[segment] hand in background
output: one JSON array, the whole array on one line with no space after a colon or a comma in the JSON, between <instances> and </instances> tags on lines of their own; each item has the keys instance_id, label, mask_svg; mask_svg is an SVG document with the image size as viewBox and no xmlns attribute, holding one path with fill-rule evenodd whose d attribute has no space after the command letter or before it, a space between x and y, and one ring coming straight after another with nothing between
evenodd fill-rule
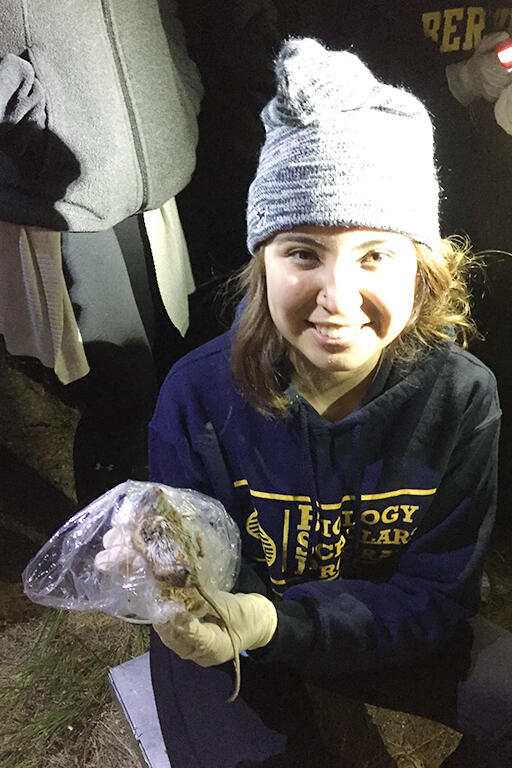
<instances>
[{"instance_id":1,"label":"hand in background","mask_svg":"<svg viewBox=\"0 0 512 768\"><path fill-rule=\"evenodd\" d=\"M496 32L483 37L470 59L446 66L446 76L451 93L465 107L477 98L483 98L490 102L496 101L502 92L512 81L512 75L500 63L494 48L495 44L509 37L509 32Z\"/></svg>"},{"instance_id":2,"label":"hand in background","mask_svg":"<svg viewBox=\"0 0 512 768\"><path fill-rule=\"evenodd\" d=\"M512 82L501 93L494 105L494 112L496 121L503 130L510 135L512 135Z\"/></svg>"}]
</instances>

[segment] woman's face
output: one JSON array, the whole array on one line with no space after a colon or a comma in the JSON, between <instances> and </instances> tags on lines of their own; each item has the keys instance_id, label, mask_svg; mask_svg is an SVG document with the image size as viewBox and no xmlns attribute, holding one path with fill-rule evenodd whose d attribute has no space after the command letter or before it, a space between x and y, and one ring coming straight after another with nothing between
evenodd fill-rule
<instances>
[{"instance_id":1,"label":"woman's face","mask_svg":"<svg viewBox=\"0 0 512 768\"><path fill-rule=\"evenodd\" d=\"M309 226L277 234L265 245L264 255L269 311L280 334L316 369L334 372L354 372L374 358L398 336L407 324L413 308L417 265L415 244L405 235L377 230Z\"/></svg>"}]
</instances>

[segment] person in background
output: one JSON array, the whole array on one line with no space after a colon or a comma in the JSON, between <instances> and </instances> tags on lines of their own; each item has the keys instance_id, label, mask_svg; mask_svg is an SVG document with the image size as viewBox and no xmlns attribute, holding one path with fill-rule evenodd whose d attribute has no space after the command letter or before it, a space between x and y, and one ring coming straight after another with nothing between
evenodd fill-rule
<instances>
[{"instance_id":1,"label":"person in background","mask_svg":"<svg viewBox=\"0 0 512 768\"><path fill-rule=\"evenodd\" d=\"M37 359L20 362L24 369L41 380L57 397L81 409L74 444L74 479L79 507L128 476L147 477L147 425L154 407L158 387L170 365L192 346L182 338L188 329L188 296L194 288L189 257L181 227L176 199L189 182L196 166L197 120L203 91L199 73L187 50L186 41L175 0L150 0L136 5L110 0L86 9L80 0L71 0L62 6L42 1L23 8L17 0L0 2L0 333L11 356Z\"/></svg>"},{"instance_id":2,"label":"person in background","mask_svg":"<svg viewBox=\"0 0 512 768\"><path fill-rule=\"evenodd\" d=\"M472 329L465 275L471 257L439 234L439 188L434 165L432 127L424 105L406 90L383 84L353 53L328 50L314 39L291 39L284 43L276 63L277 93L261 113L267 135L247 203L247 244L253 258L241 277L244 297L232 329L178 361L163 385L149 431L151 481L191 488L218 498L241 528L243 563L234 593L216 593L215 600L234 634L242 660L241 697L228 704L234 652L224 623L191 615L179 624L157 625L151 644L152 679L160 722L172 766L339 766L339 761L314 721L310 687L426 716L460 729L465 738L446 766L482 765L489 754L496 768L510 745L510 664L496 662L474 644L469 621L478 611L483 560L493 525L500 412L494 375L463 348Z\"/></svg>"}]
</instances>

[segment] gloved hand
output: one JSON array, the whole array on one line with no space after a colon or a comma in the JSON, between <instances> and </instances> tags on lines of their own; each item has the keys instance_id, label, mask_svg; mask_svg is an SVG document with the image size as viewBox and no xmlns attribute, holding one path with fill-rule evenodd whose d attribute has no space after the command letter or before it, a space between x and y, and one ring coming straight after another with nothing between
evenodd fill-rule
<instances>
[{"instance_id":1,"label":"gloved hand","mask_svg":"<svg viewBox=\"0 0 512 768\"><path fill-rule=\"evenodd\" d=\"M509 37L509 32L497 32L484 36L469 59L446 66L446 75L449 88L453 96L463 105L467 106L478 97L482 97L488 101L495 102L505 87L512 82L512 75L500 63L494 49L495 44Z\"/></svg>"},{"instance_id":2,"label":"gloved hand","mask_svg":"<svg viewBox=\"0 0 512 768\"><path fill-rule=\"evenodd\" d=\"M235 594L218 591L211 596L212 602L218 609L223 620L221 624L213 616L198 618L187 612L180 613L171 622L153 625L163 643L183 659L189 659L203 667L218 665L231 660L242 651L260 648L268 644L276 631L277 623L277 612L273 603L262 595L255 593L239 593ZM226 630L228 625L232 635Z\"/></svg>"},{"instance_id":3,"label":"gloved hand","mask_svg":"<svg viewBox=\"0 0 512 768\"><path fill-rule=\"evenodd\" d=\"M494 112L496 121L501 128L507 133L512 135L512 83L502 91L494 106Z\"/></svg>"},{"instance_id":4,"label":"gloved hand","mask_svg":"<svg viewBox=\"0 0 512 768\"><path fill-rule=\"evenodd\" d=\"M105 534L102 541L104 549L97 553L95 557L94 564L99 571L110 572L121 568L127 571L132 572L144 566L146 561L133 547L131 541L131 534L125 525L113 525Z\"/></svg>"}]
</instances>

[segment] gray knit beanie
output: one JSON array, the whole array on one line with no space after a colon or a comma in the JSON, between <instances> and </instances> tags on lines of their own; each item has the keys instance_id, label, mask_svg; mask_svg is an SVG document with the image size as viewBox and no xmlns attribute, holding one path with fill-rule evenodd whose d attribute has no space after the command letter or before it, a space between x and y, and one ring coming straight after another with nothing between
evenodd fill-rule
<instances>
[{"instance_id":1,"label":"gray knit beanie","mask_svg":"<svg viewBox=\"0 0 512 768\"><path fill-rule=\"evenodd\" d=\"M291 39L284 43L276 62L277 94L260 113L267 133L261 152L257 172L249 190L247 210L247 244L251 253L271 235L302 225L338 226L357 226L399 232L436 250L440 241L438 215L439 188L434 165L432 124L426 109L418 99L405 90L381 83L355 55L345 51L328 51L315 39Z\"/></svg>"}]
</instances>

